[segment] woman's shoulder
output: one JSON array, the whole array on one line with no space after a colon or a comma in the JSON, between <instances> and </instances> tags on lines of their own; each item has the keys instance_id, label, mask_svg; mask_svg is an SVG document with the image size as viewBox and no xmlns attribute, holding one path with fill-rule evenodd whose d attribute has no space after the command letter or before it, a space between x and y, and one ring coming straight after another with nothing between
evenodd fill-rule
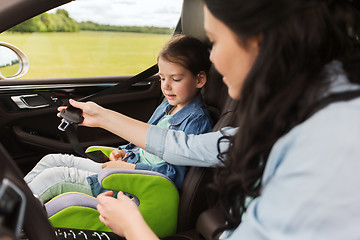
<instances>
[{"instance_id":1,"label":"woman's shoulder","mask_svg":"<svg viewBox=\"0 0 360 240\"><path fill-rule=\"evenodd\" d=\"M330 167L336 172L338 168L344 164L360 170L360 163L358 160L360 156L360 149L358 145L360 142L360 97L353 100L333 103L315 113L308 119L291 130L277 141L271 150L264 174L263 182L266 183L273 177L275 173L279 176L289 176L289 172L298 173L300 177L313 172L313 176L322 176L323 173L319 174L318 171L322 171L325 166L331 172Z\"/></svg>"},{"instance_id":2,"label":"woman's shoulder","mask_svg":"<svg viewBox=\"0 0 360 240\"><path fill-rule=\"evenodd\" d=\"M355 138L352 140L358 139L360 144L360 97L352 100L335 102L319 110L303 122L296 126L281 138L277 142L291 144L295 142L301 142L303 145L307 142L315 145L325 143L323 142L336 144L341 139L350 139L350 137Z\"/></svg>"},{"instance_id":3,"label":"woman's shoulder","mask_svg":"<svg viewBox=\"0 0 360 240\"><path fill-rule=\"evenodd\" d=\"M296 126L276 142L273 148L272 153L281 159L289 154L302 155L310 154L307 158L311 157L317 154L319 157L324 155L329 156L334 153L348 151L352 148L358 146L353 143L360 143L360 97L349 101L334 102L315 113L309 118L300 124Z\"/></svg>"},{"instance_id":4,"label":"woman's shoulder","mask_svg":"<svg viewBox=\"0 0 360 240\"><path fill-rule=\"evenodd\" d=\"M358 127L360 130L360 97L347 101L342 101L334 102L316 112L308 119L301 124L300 123L300 128L302 125L304 129L317 129L317 131L325 130L329 130L335 127L335 128L332 132L335 130L339 131L344 130L355 127Z\"/></svg>"}]
</instances>

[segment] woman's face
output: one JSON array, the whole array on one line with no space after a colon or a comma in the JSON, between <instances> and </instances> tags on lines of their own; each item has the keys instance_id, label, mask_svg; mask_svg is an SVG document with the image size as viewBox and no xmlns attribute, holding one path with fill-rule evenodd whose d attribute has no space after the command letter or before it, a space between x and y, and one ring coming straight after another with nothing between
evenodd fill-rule
<instances>
[{"instance_id":1,"label":"woman's face","mask_svg":"<svg viewBox=\"0 0 360 240\"><path fill-rule=\"evenodd\" d=\"M214 63L215 67L219 73L223 76L223 80L228 87L229 96L234 99L240 99L242 86L245 79L253 65L258 55L260 41L259 38L252 38L246 41L246 46L240 43L239 39L234 32L221 21L213 16L205 5L204 12L204 25L206 33L209 39L213 44L210 56L210 60Z\"/></svg>"}]
</instances>

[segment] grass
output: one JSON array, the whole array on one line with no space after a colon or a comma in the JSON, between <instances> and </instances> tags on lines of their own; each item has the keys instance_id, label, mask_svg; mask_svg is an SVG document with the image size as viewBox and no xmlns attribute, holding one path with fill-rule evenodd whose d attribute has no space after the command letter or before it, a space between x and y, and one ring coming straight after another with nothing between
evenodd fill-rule
<instances>
[{"instance_id":1,"label":"grass","mask_svg":"<svg viewBox=\"0 0 360 240\"><path fill-rule=\"evenodd\" d=\"M18 63L13 65L0 67L0 70L1 74L5 77L11 77L17 74L20 67L20 64Z\"/></svg>"},{"instance_id":2,"label":"grass","mask_svg":"<svg viewBox=\"0 0 360 240\"><path fill-rule=\"evenodd\" d=\"M5 33L0 34L0 41L7 42L16 46L25 52L30 62L30 70L22 79L70 77L105 76L109 76L135 74L154 64L158 53L162 47L169 39L170 35L132 33L100 32L80 32L78 33Z\"/></svg>"}]
</instances>

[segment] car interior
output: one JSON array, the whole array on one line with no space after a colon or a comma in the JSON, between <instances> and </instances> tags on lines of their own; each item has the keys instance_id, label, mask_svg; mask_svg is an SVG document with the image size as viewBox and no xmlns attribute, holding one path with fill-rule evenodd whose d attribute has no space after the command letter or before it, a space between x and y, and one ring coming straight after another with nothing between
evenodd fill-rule
<instances>
[{"instance_id":1,"label":"car interior","mask_svg":"<svg viewBox=\"0 0 360 240\"><path fill-rule=\"evenodd\" d=\"M119 82L127 81L131 76L117 76L113 77L105 77L62 79L42 79L40 84L36 79L22 80L0 80L0 159L2 167L0 171L1 182L0 187L0 239L9 239L123 239L114 233L102 231L94 231L85 229L55 228L50 224L43 206L33 195L22 178L34 165L42 157L49 153L69 153L76 154L65 133L58 130L59 120L56 115L58 106L66 105L69 98L79 99L100 91ZM179 203L176 233L162 239L209 239L207 226L211 227L211 219L199 217L202 212L207 209L207 185L211 180L213 168L190 167L179 194L180 198ZM154 75L138 81L123 91L97 97L96 102L103 106L140 120L147 121L156 107L160 104L163 98L160 89L159 77ZM202 90L202 95L215 123L213 132L233 123L239 104L228 96L227 89L216 70L212 67L209 80ZM35 0L0 0L7 6L0 9L0 33L27 19L65 3L70 0L49 1ZM207 43L203 27L203 0L184 0L180 20L175 31L194 36ZM102 129L79 127L77 135L82 148L95 145L110 146L116 147L127 142Z\"/></svg>"}]
</instances>

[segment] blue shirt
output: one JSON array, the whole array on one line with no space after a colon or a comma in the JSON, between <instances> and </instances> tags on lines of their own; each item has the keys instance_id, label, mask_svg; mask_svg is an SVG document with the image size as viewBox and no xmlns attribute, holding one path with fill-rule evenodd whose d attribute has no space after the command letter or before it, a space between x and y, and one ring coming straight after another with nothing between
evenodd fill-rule
<instances>
[{"instance_id":1,"label":"blue shirt","mask_svg":"<svg viewBox=\"0 0 360 240\"><path fill-rule=\"evenodd\" d=\"M360 146L360 97L349 101L335 102L320 110L304 122L295 127L275 143L270 153L263 176L261 194L250 203L242 223L235 230L225 233L222 237L228 239L241 239L262 240L266 239L283 240L293 240L314 239L318 240L339 239L360 239ZM180 164L200 166L212 166L220 164L217 159L217 141L220 136L227 134L234 135L238 129L232 128L225 128L220 131L196 136L188 135L170 130L160 129L152 126L148 131L147 138L157 137L157 141L146 141L146 151L158 154L166 161L176 164ZM341 67L341 63L334 61L327 70L329 74L330 87L327 94L332 93L358 89L360 86L349 83ZM228 143L223 143L220 149L224 150L228 147ZM172 145L177 144L176 149Z\"/></svg>"}]
</instances>

